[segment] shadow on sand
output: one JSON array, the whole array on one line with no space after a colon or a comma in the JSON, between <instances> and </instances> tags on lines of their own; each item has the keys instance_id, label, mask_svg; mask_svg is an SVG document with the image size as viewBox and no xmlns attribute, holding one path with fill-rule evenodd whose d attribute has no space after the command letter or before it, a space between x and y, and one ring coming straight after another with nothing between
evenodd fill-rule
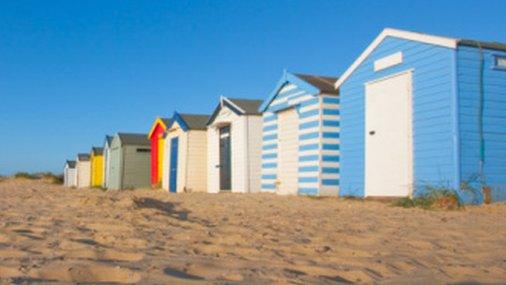
<instances>
[{"instance_id":1,"label":"shadow on sand","mask_svg":"<svg viewBox=\"0 0 506 285\"><path fill-rule=\"evenodd\" d=\"M147 198L143 197L144 198L138 198L134 199L134 203L137 208L152 209L156 210L168 216L184 221L188 221L188 217L189 211L185 210L177 210L176 207L179 204L168 202L166 202L159 200L151 198Z\"/></svg>"}]
</instances>

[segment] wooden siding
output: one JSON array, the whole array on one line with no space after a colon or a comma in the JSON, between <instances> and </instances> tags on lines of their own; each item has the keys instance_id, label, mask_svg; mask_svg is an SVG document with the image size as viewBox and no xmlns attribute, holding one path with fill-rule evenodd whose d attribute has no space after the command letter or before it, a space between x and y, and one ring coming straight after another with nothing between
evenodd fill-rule
<instances>
[{"instance_id":1,"label":"wooden siding","mask_svg":"<svg viewBox=\"0 0 506 285\"><path fill-rule=\"evenodd\" d=\"M453 140L455 134L454 105L453 101L455 72L454 67L455 50L449 48L395 38L387 37L351 75L343 84L340 89L341 99L341 152L340 169L341 173L340 188L341 196L364 196L364 165L365 161L364 152L364 125L365 83L411 69L413 69L413 95L414 171L415 187L422 190L424 185L455 187L456 168L455 147ZM403 63L375 72L373 67L374 61L396 52L403 52Z\"/></svg>"},{"instance_id":2,"label":"wooden siding","mask_svg":"<svg viewBox=\"0 0 506 285\"><path fill-rule=\"evenodd\" d=\"M483 121L484 140L485 146L484 183L492 187L492 200L497 201L506 201L506 117L505 113L506 107L506 70L494 69L496 55L506 56L506 52L500 52L493 50L483 50L484 60L484 98ZM480 49L470 47L459 47L457 54L458 82L458 106L459 112L461 181L469 183L472 188L480 189L478 178L480 166L480 140L478 123L480 99L479 87L480 61ZM483 198L479 195L475 196L469 191L463 191L464 196L467 202L481 202Z\"/></svg>"},{"instance_id":3,"label":"wooden siding","mask_svg":"<svg viewBox=\"0 0 506 285\"><path fill-rule=\"evenodd\" d=\"M245 172L246 166L244 162L245 154L243 151L245 149L244 126L244 121L242 120L242 116L237 115L224 105L221 109L213 122L213 125L208 127L207 136L207 156L208 160L207 165L207 192L214 193L218 193L220 190L220 169L215 166L220 164L219 139L219 128L226 125L230 125L231 139L231 192L245 192Z\"/></svg>"},{"instance_id":4,"label":"wooden siding","mask_svg":"<svg viewBox=\"0 0 506 285\"><path fill-rule=\"evenodd\" d=\"M113 139L111 144L110 151L110 164L109 175L107 185L108 183L108 189L121 189L122 187L121 183L122 163L122 151L119 138L116 134Z\"/></svg>"},{"instance_id":5,"label":"wooden siding","mask_svg":"<svg viewBox=\"0 0 506 285\"><path fill-rule=\"evenodd\" d=\"M207 184L207 136L206 131L194 130L190 130L188 133L188 149L186 161L187 165L184 189L187 192L206 192Z\"/></svg>"},{"instance_id":6,"label":"wooden siding","mask_svg":"<svg viewBox=\"0 0 506 285\"><path fill-rule=\"evenodd\" d=\"M219 168L216 166L219 165L219 129L213 126L209 126L207 133L207 154L208 158L207 169L207 192L212 193L219 193L220 189ZM234 180L232 177L232 181Z\"/></svg>"},{"instance_id":7,"label":"wooden siding","mask_svg":"<svg viewBox=\"0 0 506 285\"><path fill-rule=\"evenodd\" d=\"M102 187L106 188L107 190L108 186L108 180L110 169L110 146L106 143L104 146L104 158L103 177L103 182Z\"/></svg>"},{"instance_id":8,"label":"wooden siding","mask_svg":"<svg viewBox=\"0 0 506 285\"><path fill-rule=\"evenodd\" d=\"M65 166L64 171L64 186L67 187L76 187L77 185L76 177L77 173L76 168L70 168L67 166Z\"/></svg>"},{"instance_id":9,"label":"wooden siding","mask_svg":"<svg viewBox=\"0 0 506 285\"><path fill-rule=\"evenodd\" d=\"M219 159L219 127L226 125L230 125L231 135L231 150L232 154L231 167L232 171L231 176L231 192L237 193L260 192L260 174L261 148L262 140L261 136L262 120L261 116L245 115L240 116L228 109L225 105L219 112L212 125L208 127L207 136L207 155L208 160L207 175L207 191L211 193L217 193L220 189L219 179L220 171L216 166L220 164Z\"/></svg>"},{"instance_id":10,"label":"wooden siding","mask_svg":"<svg viewBox=\"0 0 506 285\"><path fill-rule=\"evenodd\" d=\"M339 148L340 116L339 112L340 106L339 97L334 95L318 94L310 94L292 83L287 82L284 87L280 89L276 97L263 114L263 132L261 181L262 191L274 192L277 188L278 150L278 112L287 108L295 107L298 114L298 155L296 168L298 173L298 185L297 193L307 195L337 195L339 191L340 178L339 169L340 152Z\"/></svg>"},{"instance_id":11,"label":"wooden siding","mask_svg":"<svg viewBox=\"0 0 506 285\"><path fill-rule=\"evenodd\" d=\"M340 175L340 101L339 97L327 95L322 95L320 101L322 112L320 119L321 138L320 143L320 175L321 183L319 195L339 195Z\"/></svg>"},{"instance_id":12,"label":"wooden siding","mask_svg":"<svg viewBox=\"0 0 506 285\"><path fill-rule=\"evenodd\" d=\"M249 152L248 157L246 161L247 172L249 173L249 181L247 187L250 193L256 193L260 192L261 188L261 168L262 160L261 156L262 150L262 128L263 120L261 116L245 116L246 124L249 125L246 134L247 151Z\"/></svg>"},{"instance_id":13,"label":"wooden siding","mask_svg":"<svg viewBox=\"0 0 506 285\"><path fill-rule=\"evenodd\" d=\"M122 156L123 164L121 176L121 189L141 188L145 188L150 186L150 176L151 172L150 167L150 161L151 159L150 152L146 152L142 150L151 149L147 146L143 145L128 145L126 146L122 146L123 153Z\"/></svg>"},{"instance_id":14,"label":"wooden siding","mask_svg":"<svg viewBox=\"0 0 506 285\"><path fill-rule=\"evenodd\" d=\"M148 187L150 186L150 152L142 151L136 151L139 149L150 149L150 147L145 145L122 145L119 138L116 134L112 141L110 149L110 170L108 181L109 189L126 189Z\"/></svg>"},{"instance_id":15,"label":"wooden siding","mask_svg":"<svg viewBox=\"0 0 506 285\"><path fill-rule=\"evenodd\" d=\"M77 180L77 188L85 188L90 187L90 178L91 180L90 173L90 161L78 161L76 162Z\"/></svg>"}]
</instances>

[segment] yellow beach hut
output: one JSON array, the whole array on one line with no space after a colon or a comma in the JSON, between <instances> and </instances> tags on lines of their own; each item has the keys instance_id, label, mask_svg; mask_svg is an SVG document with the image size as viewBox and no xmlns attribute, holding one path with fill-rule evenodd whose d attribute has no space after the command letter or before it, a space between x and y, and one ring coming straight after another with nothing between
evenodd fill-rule
<instances>
[{"instance_id":1,"label":"yellow beach hut","mask_svg":"<svg viewBox=\"0 0 506 285\"><path fill-rule=\"evenodd\" d=\"M104 165L103 148L99 147L93 147L90 154L90 165L91 187L102 187L104 177L103 176L104 172L103 169Z\"/></svg>"}]
</instances>

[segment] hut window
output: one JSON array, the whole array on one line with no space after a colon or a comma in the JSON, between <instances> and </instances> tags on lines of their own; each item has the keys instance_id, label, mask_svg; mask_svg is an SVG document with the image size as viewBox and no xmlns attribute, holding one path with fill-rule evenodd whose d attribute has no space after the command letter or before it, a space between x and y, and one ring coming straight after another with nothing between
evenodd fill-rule
<instances>
[{"instance_id":1,"label":"hut window","mask_svg":"<svg viewBox=\"0 0 506 285\"><path fill-rule=\"evenodd\" d=\"M506 69L506 56L496 56L495 65L496 68L501 69Z\"/></svg>"},{"instance_id":2,"label":"hut window","mask_svg":"<svg viewBox=\"0 0 506 285\"><path fill-rule=\"evenodd\" d=\"M136 151L142 153L150 153L151 151L150 149L144 148L137 148Z\"/></svg>"}]
</instances>

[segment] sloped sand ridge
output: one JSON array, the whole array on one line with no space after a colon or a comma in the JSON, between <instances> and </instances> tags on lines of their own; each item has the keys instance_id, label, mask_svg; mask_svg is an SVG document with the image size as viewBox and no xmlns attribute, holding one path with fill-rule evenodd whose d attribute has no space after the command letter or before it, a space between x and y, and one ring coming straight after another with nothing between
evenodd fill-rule
<instances>
[{"instance_id":1,"label":"sloped sand ridge","mask_svg":"<svg viewBox=\"0 0 506 285\"><path fill-rule=\"evenodd\" d=\"M156 190L110 191L68 189L38 181L9 180L0 182L0 284L25 284L29 283L56 284L86 283L91 284L331 284L361 283L410 284L440 284L474 282L500 284L506 282L506 205L468 207L464 210L450 212L395 208L381 203L354 201L330 198L282 197L266 194L247 195L225 194L189 194L173 195Z\"/></svg>"}]
</instances>

